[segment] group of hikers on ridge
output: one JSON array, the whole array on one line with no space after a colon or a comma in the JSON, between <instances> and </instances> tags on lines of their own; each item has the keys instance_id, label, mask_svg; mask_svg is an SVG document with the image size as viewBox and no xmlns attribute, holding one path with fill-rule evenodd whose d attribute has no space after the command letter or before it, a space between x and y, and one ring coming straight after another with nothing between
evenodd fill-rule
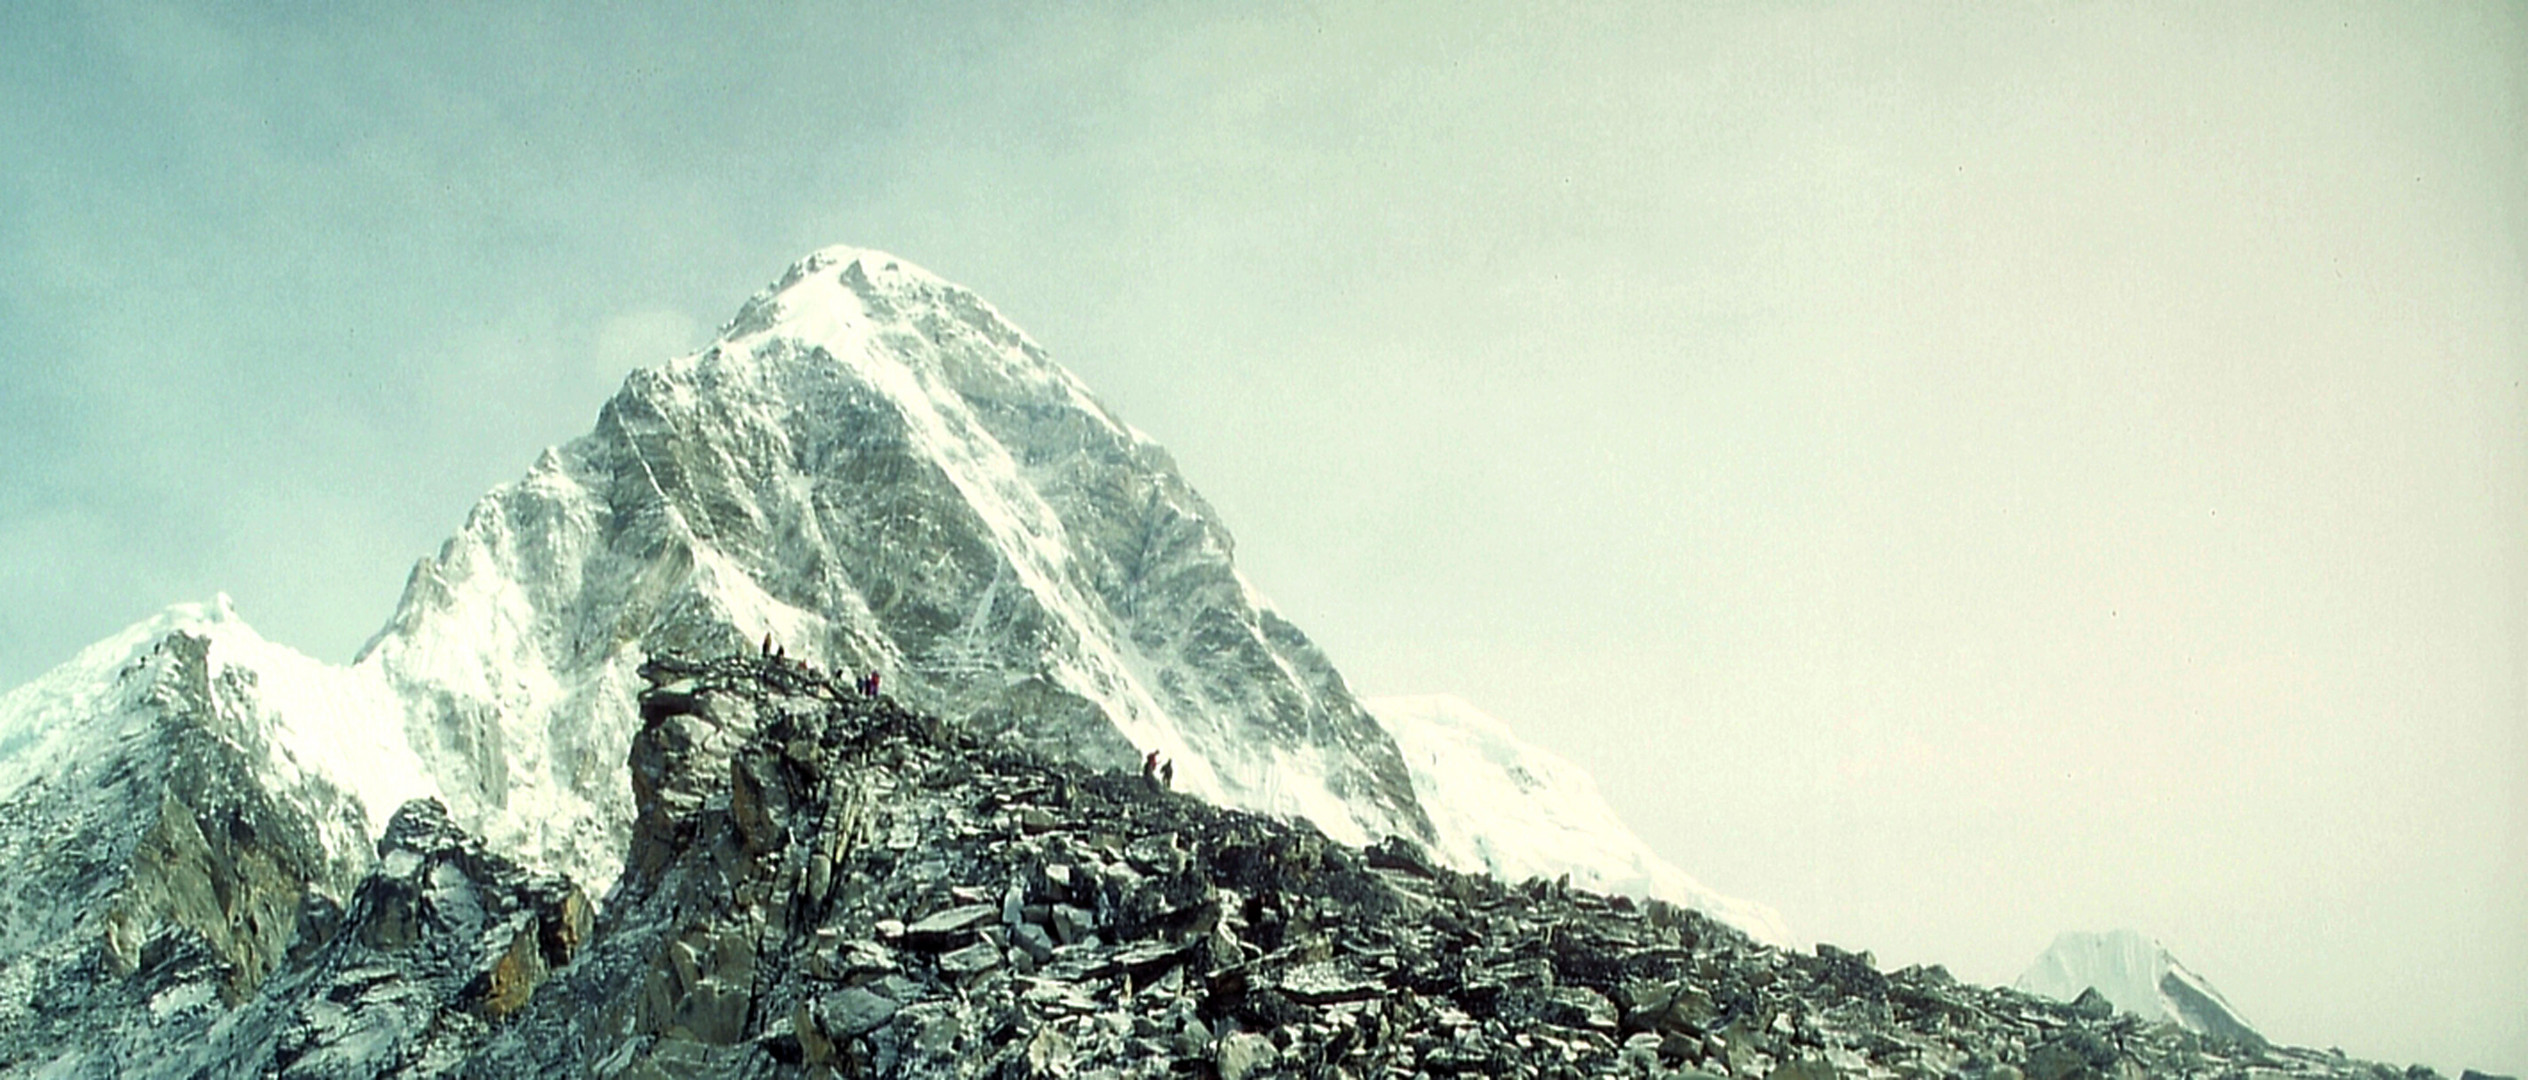
<instances>
[{"instance_id":1,"label":"group of hikers on ridge","mask_svg":"<svg viewBox=\"0 0 2528 1080\"><path fill-rule=\"evenodd\" d=\"M881 675L874 669L855 679L855 689L863 698L875 698L880 695ZM762 658L779 661L787 661L786 648L775 642L771 633L767 632L761 642L759 654Z\"/></svg>"},{"instance_id":2,"label":"group of hikers on ridge","mask_svg":"<svg viewBox=\"0 0 2528 1080\"><path fill-rule=\"evenodd\" d=\"M1163 760L1157 750L1150 750L1142 762L1142 780L1157 791L1172 790L1175 771L1173 760ZM874 669L855 679L855 689L863 698L875 698L880 695L881 675ZM762 658L779 661L787 661L786 649L775 642L771 633L767 632L761 642L759 653Z\"/></svg>"}]
</instances>

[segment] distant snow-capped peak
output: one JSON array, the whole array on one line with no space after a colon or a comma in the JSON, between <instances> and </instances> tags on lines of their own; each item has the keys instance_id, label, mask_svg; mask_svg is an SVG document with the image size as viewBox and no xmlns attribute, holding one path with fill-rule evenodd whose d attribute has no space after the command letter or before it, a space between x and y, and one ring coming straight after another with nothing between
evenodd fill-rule
<instances>
[{"instance_id":1,"label":"distant snow-capped peak","mask_svg":"<svg viewBox=\"0 0 2528 1080\"><path fill-rule=\"evenodd\" d=\"M2172 1022L2199 1033L2252 1042L2260 1038L2215 987L2182 964L2160 942L2127 928L2100 933L2065 932L2013 984L2020 990L2070 1002L2092 987L2119 1010L2147 1019Z\"/></svg>"}]
</instances>

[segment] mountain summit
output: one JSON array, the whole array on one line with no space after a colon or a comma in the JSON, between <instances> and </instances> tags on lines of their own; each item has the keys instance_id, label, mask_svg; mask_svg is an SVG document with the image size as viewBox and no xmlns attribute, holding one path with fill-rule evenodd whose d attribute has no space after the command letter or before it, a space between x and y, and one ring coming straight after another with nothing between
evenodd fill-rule
<instances>
[{"instance_id":1,"label":"mountain summit","mask_svg":"<svg viewBox=\"0 0 2528 1080\"><path fill-rule=\"evenodd\" d=\"M1177 788L1223 804L1306 818L1338 840L1431 835L1398 752L1314 644L1266 606L1233 566L1231 536L1158 445L1119 422L1035 343L977 296L891 255L839 246L813 253L748 302L710 348L629 377L589 435L545 454L524 479L490 493L440 552L417 565L393 620L361 656L415 706L408 725L456 820L530 861L600 884L612 879L632 803L619 764L633 736L637 664L663 649L712 654L763 644L829 670L877 671L890 695L994 736L1095 766L1131 769L1150 751L1173 764Z\"/></svg>"}]
</instances>

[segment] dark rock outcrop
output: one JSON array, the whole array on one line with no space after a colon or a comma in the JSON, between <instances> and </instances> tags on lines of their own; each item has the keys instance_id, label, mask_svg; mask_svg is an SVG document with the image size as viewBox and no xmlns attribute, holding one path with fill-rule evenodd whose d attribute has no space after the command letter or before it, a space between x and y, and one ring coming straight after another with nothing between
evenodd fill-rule
<instances>
[{"instance_id":1,"label":"dark rock outcrop","mask_svg":"<svg viewBox=\"0 0 2528 1080\"><path fill-rule=\"evenodd\" d=\"M359 888L334 933L199 1040L166 1048L167 1057L144 1071L170 1075L269 1075L304 1079L445 1074L461 1066L496 1029L526 1006L553 971L568 964L595 933L594 911L586 896L567 880L522 869L450 823L444 807L427 799L400 807L377 846L378 866Z\"/></svg>"}]
</instances>

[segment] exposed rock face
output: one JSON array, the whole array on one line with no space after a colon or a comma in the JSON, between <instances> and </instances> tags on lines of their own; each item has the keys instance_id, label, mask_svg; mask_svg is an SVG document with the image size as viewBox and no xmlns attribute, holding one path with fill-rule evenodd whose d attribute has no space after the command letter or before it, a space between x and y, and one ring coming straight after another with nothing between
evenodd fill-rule
<instances>
[{"instance_id":1,"label":"exposed rock face","mask_svg":"<svg viewBox=\"0 0 2528 1080\"><path fill-rule=\"evenodd\" d=\"M2207 1074L2254 1067L2277 1075L2382 1076L2387 1070L2331 1056L2221 1040L1951 981L1935 968L1880 974L1867 957L1820 945L1815 956L1769 949L1691 910L1607 898L1538 879L1515 887L1438 868L1410 841L1353 849L1313 831L1159 792L1129 771L1098 772L1013 751L887 702L856 698L796 664L654 663L640 738L643 835L598 945L477 1051L488 1071L927 1076L1615 1075L2072 1077ZM626 1038L591 1037L585 1017L603 1010Z\"/></svg>"},{"instance_id":2,"label":"exposed rock face","mask_svg":"<svg viewBox=\"0 0 2528 1080\"><path fill-rule=\"evenodd\" d=\"M441 1075L459 1069L482 1041L525 1006L554 970L569 963L595 932L588 898L566 880L520 868L455 827L435 801L415 801L398 810L378 846L378 862L331 933L301 950L286 971L267 981L256 996L189 1039L170 1039L120 1063L119 1075L353 1078L393 1075Z\"/></svg>"}]
</instances>

